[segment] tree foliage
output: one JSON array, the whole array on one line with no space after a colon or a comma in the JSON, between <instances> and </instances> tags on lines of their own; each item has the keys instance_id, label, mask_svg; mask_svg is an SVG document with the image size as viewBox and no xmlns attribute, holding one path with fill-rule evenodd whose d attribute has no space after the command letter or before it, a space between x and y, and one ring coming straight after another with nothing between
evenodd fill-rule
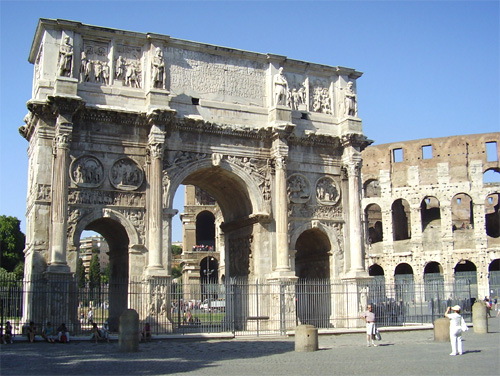
<instances>
[{"instance_id":1,"label":"tree foliage","mask_svg":"<svg viewBox=\"0 0 500 376\"><path fill-rule=\"evenodd\" d=\"M172 245L172 254L177 255L183 254L182 253L182 248L176 245Z\"/></svg>"},{"instance_id":2,"label":"tree foliage","mask_svg":"<svg viewBox=\"0 0 500 376\"><path fill-rule=\"evenodd\" d=\"M79 258L78 257L77 268L77 279L78 287L80 288L84 288L85 286L86 279L85 272L85 268L83 263L83 259Z\"/></svg>"},{"instance_id":3,"label":"tree foliage","mask_svg":"<svg viewBox=\"0 0 500 376\"><path fill-rule=\"evenodd\" d=\"M24 264L24 256L25 236L20 229L20 221L15 217L0 215L0 266L9 272L13 272L19 264Z\"/></svg>"},{"instance_id":4,"label":"tree foliage","mask_svg":"<svg viewBox=\"0 0 500 376\"><path fill-rule=\"evenodd\" d=\"M88 278L89 282L89 286L91 289L95 288L99 286L101 281L100 267L99 258L98 254L94 253L92 257L89 269Z\"/></svg>"},{"instance_id":5,"label":"tree foliage","mask_svg":"<svg viewBox=\"0 0 500 376\"><path fill-rule=\"evenodd\" d=\"M179 277L182 276L182 267L180 266L173 266L172 269L172 278L174 279Z\"/></svg>"}]
</instances>

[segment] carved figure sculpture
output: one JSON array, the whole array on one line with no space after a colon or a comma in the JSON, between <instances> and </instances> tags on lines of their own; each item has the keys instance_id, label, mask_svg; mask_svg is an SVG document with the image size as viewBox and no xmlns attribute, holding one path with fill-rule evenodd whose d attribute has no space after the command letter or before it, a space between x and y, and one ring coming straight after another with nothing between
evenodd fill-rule
<instances>
[{"instance_id":1,"label":"carved figure sculpture","mask_svg":"<svg viewBox=\"0 0 500 376\"><path fill-rule=\"evenodd\" d=\"M126 63L123 57L121 55L117 58L116 65L116 72L115 77L118 79L122 79L124 78L125 68Z\"/></svg>"},{"instance_id":2,"label":"carved figure sculpture","mask_svg":"<svg viewBox=\"0 0 500 376\"><path fill-rule=\"evenodd\" d=\"M348 116L357 116L357 96L354 92L353 87L353 82L349 81L346 88L344 100L345 110L345 115Z\"/></svg>"},{"instance_id":3,"label":"carved figure sculpture","mask_svg":"<svg viewBox=\"0 0 500 376\"><path fill-rule=\"evenodd\" d=\"M288 87L288 83L283 73L283 67L280 67L278 73L274 77L273 81L274 87L274 105L282 105L287 106Z\"/></svg>"},{"instance_id":4,"label":"carved figure sculpture","mask_svg":"<svg viewBox=\"0 0 500 376\"><path fill-rule=\"evenodd\" d=\"M164 77L165 67L162 50L158 46L155 51L155 55L152 60L152 73L153 87L158 88L164 88Z\"/></svg>"},{"instance_id":5,"label":"carved figure sculpture","mask_svg":"<svg viewBox=\"0 0 500 376\"><path fill-rule=\"evenodd\" d=\"M70 39L67 35L63 40L63 42L59 49L59 53L58 72L60 76L70 77L72 69L73 48L70 43Z\"/></svg>"}]
</instances>

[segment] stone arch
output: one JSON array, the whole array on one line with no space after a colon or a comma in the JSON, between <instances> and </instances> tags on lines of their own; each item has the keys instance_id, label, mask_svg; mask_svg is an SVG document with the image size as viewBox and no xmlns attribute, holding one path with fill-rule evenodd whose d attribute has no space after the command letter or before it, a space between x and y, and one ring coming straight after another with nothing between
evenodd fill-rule
<instances>
[{"instance_id":1,"label":"stone arch","mask_svg":"<svg viewBox=\"0 0 500 376\"><path fill-rule=\"evenodd\" d=\"M211 211L207 210L203 210L197 214L196 219L196 245L215 246L215 233L216 235L215 226L215 216Z\"/></svg>"},{"instance_id":2,"label":"stone arch","mask_svg":"<svg viewBox=\"0 0 500 376\"><path fill-rule=\"evenodd\" d=\"M404 199L398 199L393 202L391 209L392 213L393 233L393 239L394 241L410 239L411 237L411 233L410 231L411 227L410 204Z\"/></svg>"},{"instance_id":3,"label":"stone arch","mask_svg":"<svg viewBox=\"0 0 500 376\"><path fill-rule=\"evenodd\" d=\"M329 278L338 278L343 269L343 265L341 265L341 249L338 237L334 228L326 225L318 221L313 221L304 224L293 231L290 238L290 249L297 250L297 242L300 236L306 232L314 229L318 231L317 234L322 234L328 238L330 249L329 248L330 262L330 274Z\"/></svg>"},{"instance_id":4,"label":"stone arch","mask_svg":"<svg viewBox=\"0 0 500 376\"><path fill-rule=\"evenodd\" d=\"M435 261L429 261L424 267L423 274L425 297L426 301L438 298L443 299L445 298L444 293L444 283L443 268L441 264Z\"/></svg>"},{"instance_id":5,"label":"stone arch","mask_svg":"<svg viewBox=\"0 0 500 376\"><path fill-rule=\"evenodd\" d=\"M422 228L422 232L425 232L429 225L431 225L430 228L437 229L436 231L440 231L441 223L440 203L438 199L434 196L427 196L421 201L420 208L421 220Z\"/></svg>"},{"instance_id":6,"label":"stone arch","mask_svg":"<svg viewBox=\"0 0 500 376\"><path fill-rule=\"evenodd\" d=\"M269 209L265 202L258 182L241 167L224 159L220 160L218 165L214 166L211 159L206 158L189 164L182 169L177 170L172 174L168 174L169 181L168 188L164 190L165 194L164 200L166 207L172 207L173 199L176 191L181 184L190 184L198 186L215 198L220 207L226 221L233 218L226 218L227 213L231 212L234 207L234 200L238 200L240 208L238 216L247 216L251 214L269 214ZM220 194L228 188L224 186L225 182L229 187L229 181L233 188L239 188L239 194L235 197L228 197ZM214 179L214 176L221 176L225 179Z\"/></svg>"},{"instance_id":7,"label":"stone arch","mask_svg":"<svg viewBox=\"0 0 500 376\"><path fill-rule=\"evenodd\" d=\"M486 233L489 237L496 238L500 238L500 194L496 192L487 195L485 202L485 221Z\"/></svg>"},{"instance_id":8,"label":"stone arch","mask_svg":"<svg viewBox=\"0 0 500 376\"><path fill-rule=\"evenodd\" d=\"M132 273L132 266L138 275L142 273L142 269L140 263L131 260L130 249L138 246L140 242L140 238L137 230L133 224L122 214L112 209L104 208L105 209L95 211L81 218L77 224L73 236L73 242L77 248L81 234L83 230L89 230L97 232L102 235L108 244L109 248L109 254L110 276L108 296L109 300L108 322L111 330L117 330L120 316L124 310L128 308L128 283Z\"/></svg>"},{"instance_id":9,"label":"stone arch","mask_svg":"<svg viewBox=\"0 0 500 376\"><path fill-rule=\"evenodd\" d=\"M366 224L368 228L367 230L368 238L367 240L368 244L374 244L382 241L383 239L382 211L379 205L375 203L373 203L366 206L365 211Z\"/></svg>"},{"instance_id":10,"label":"stone arch","mask_svg":"<svg viewBox=\"0 0 500 376\"><path fill-rule=\"evenodd\" d=\"M488 267L489 290L492 298L496 298L500 297L500 258L498 258L491 261Z\"/></svg>"},{"instance_id":11,"label":"stone arch","mask_svg":"<svg viewBox=\"0 0 500 376\"><path fill-rule=\"evenodd\" d=\"M457 229L464 230L471 229L473 225L473 202L471 196L465 193L458 193L453 196L451 203L452 216L453 230Z\"/></svg>"},{"instance_id":12,"label":"stone arch","mask_svg":"<svg viewBox=\"0 0 500 376\"><path fill-rule=\"evenodd\" d=\"M369 275L373 277L374 277L374 281L377 283L384 284L385 282L385 274L384 269L380 265L375 263L371 265L368 269Z\"/></svg>"},{"instance_id":13,"label":"stone arch","mask_svg":"<svg viewBox=\"0 0 500 376\"><path fill-rule=\"evenodd\" d=\"M398 300L409 301L413 300L415 295L414 290L414 275L413 268L408 263L404 263L404 262L397 265L394 272L396 295Z\"/></svg>"},{"instance_id":14,"label":"stone arch","mask_svg":"<svg viewBox=\"0 0 500 376\"><path fill-rule=\"evenodd\" d=\"M463 299L469 298L469 291L472 295L472 297L477 298L478 289L477 288L477 269L476 265L472 262L468 260L462 259L455 265L454 270L455 281L454 286L454 293L456 297Z\"/></svg>"},{"instance_id":15,"label":"stone arch","mask_svg":"<svg viewBox=\"0 0 500 376\"><path fill-rule=\"evenodd\" d=\"M363 187L364 197L367 198L377 197L381 197L381 189L379 181L376 179L369 179L364 183Z\"/></svg>"}]
</instances>

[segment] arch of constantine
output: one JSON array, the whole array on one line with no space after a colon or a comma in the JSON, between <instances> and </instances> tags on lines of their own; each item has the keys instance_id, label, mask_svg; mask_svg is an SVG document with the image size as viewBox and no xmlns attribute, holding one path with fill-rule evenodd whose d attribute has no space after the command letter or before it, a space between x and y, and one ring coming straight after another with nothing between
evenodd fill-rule
<instances>
[{"instance_id":1,"label":"arch of constantine","mask_svg":"<svg viewBox=\"0 0 500 376\"><path fill-rule=\"evenodd\" d=\"M197 186L216 199L220 211L224 276L273 281L293 281L300 277L343 279L355 286L369 277L365 265L364 238L361 199L361 152L372 142L363 134L356 93L357 80L363 74L353 69L322 65L290 59L284 56L249 52L177 39L164 35L139 33L92 26L71 21L40 19L28 59L34 65L33 92L28 104L29 113L20 132L29 142L26 257L25 278L40 274L50 282L69 278L75 272L81 231L92 230L101 234L108 242L111 273L110 292L117 281L148 280L169 280L171 269L171 222L177 211L172 208L175 193L180 184ZM69 325L76 325L76 306L54 282L51 302L44 302L50 312L35 313L36 293L27 296L24 316L43 322L47 316L62 315ZM116 325L119 314L131 304L126 291L110 299L110 325ZM311 252L317 263L305 262Z\"/></svg>"}]
</instances>

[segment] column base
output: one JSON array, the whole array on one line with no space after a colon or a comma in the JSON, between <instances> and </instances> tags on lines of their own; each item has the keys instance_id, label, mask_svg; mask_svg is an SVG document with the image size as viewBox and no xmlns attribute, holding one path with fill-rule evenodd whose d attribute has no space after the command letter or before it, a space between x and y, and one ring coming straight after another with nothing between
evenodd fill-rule
<instances>
[{"instance_id":1,"label":"column base","mask_svg":"<svg viewBox=\"0 0 500 376\"><path fill-rule=\"evenodd\" d=\"M351 270L346 274L344 278L341 279L346 280L350 280L367 279L371 279L374 277L370 277L367 271L363 269L354 269L356 270Z\"/></svg>"},{"instance_id":2,"label":"column base","mask_svg":"<svg viewBox=\"0 0 500 376\"><path fill-rule=\"evenodd\" d=\"M145 275L149 277L170 277L170 276L167 271L162 267L164 266L150 266L149 268L148 266L145 272Z\"/></svg>"},{"instance_id":3,"label":"column base","mask_svg":"<svg viewBox=\"0 0 500 376\"><path fill-rule=\"evenodd\" d=\"M71 272L70 267L65 263L51 263L53 264L49 264L47 268L46 273L53 274L70 274Z\"/></svg>"},{"instance_id":4,"label":"column base","mask_svg":"<svg viewBox=\"0 0 500 376\"><path fill-rule=\"evenodd\" d=\"M268 275L268 280L284 280L284 279L295 282L299 278L294 274L296 273L288 269L278 269Z\"/></svg>"}]
</instances>

